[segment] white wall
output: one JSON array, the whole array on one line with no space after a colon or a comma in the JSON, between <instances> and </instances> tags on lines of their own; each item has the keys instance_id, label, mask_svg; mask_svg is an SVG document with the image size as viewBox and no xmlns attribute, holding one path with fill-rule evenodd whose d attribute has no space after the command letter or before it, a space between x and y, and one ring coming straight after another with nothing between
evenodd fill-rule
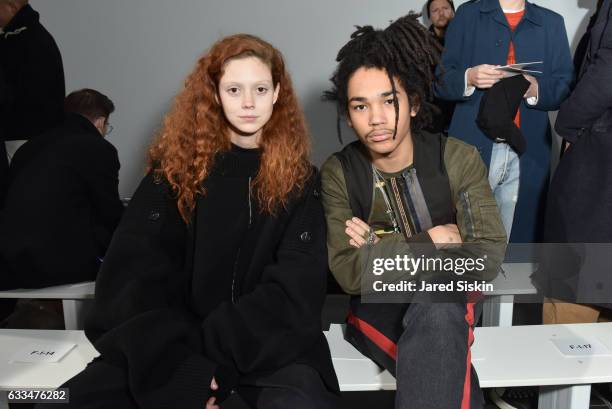
<instances>
[{"instance_id":1,"label":"white wall","mask_svg":"<svg viewBox=\"0 0 612 409\"><path fill-rule=\"evenodd\" d=\"M42 22L54 36L62 52L66 76L67 92L87 86L102 91L115 102L117 109L111 120L115 130L109 139L119 150L121 165L121 196L130 196L143 173L146 148L184 78L191 70L196 59L219 37L238 32L252 33L269 41L283 52L307 117L314 141L314 162L320 164L327 156L340 147L335 131L335 107L320 101L320 95L329 85L328 79L334 69L336 52L347 40L355 25L369 24L383 28L390 21L412 10L420 11L425 0L387 0L383 2L372 0L217 0L32 0L32 6L40 12ZM585 27L597 0L538 0L537 4L553 9L564 16L570 42L574 48Z\"/></svg>"}]
</instances>

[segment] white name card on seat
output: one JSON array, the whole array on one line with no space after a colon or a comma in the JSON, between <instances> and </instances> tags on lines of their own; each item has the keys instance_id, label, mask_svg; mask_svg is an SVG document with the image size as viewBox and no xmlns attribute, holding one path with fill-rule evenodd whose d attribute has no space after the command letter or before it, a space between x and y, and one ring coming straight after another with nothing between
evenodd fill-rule
<instances>
[{"instance_id":1,"label":"white name card on seat","mask_svg":"<svg viewBox=\"0 0 612 409\"><path fill-rule=\"evenodd\" d=\"M567 338L551 339L551 340L563 355L571 357L581 357L594 356L611 355L609 349L597 339L593 338L590 339L573 337L571 338Z\"/></svg>"},{"instance_id":2,"label":"white name card on seat","mask_svg":"<svg viewBox=\"0 0 612 409\"><path fill-rule=\"evenodd\" d=\"M30 344L21 349L11 357L10 362L31 363L57 363L74 348L76 347L76 343L52 341L46 341L48 342L34 343Z\"/></svg>"}]
</instances>

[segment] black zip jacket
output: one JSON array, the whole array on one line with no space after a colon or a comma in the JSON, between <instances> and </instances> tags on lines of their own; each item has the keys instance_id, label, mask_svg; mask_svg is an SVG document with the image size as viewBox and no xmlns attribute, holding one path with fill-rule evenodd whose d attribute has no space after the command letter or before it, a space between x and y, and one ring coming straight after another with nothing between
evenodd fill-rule
<instances>
[{"instance_id":1,"label":"black zip jacket","mask_svg":"<svg viewBox=\"0 0 612 409\"><path fill-rule=\"evenodd\" d=\"M329 350L321 329L321 312L326 290L327 255L325 241L326 231L319 191L318 175L314 172L304 190L292 198L286 208L274 216L258 213L256 226L247 230L236 254L231 289L223 285L195 285L207 282L227 283L214 277L216 271L197 261L203 242L212 238L202 231L197 220L187 226L181 219L167 183L148 175L138 188L115 234L96 283L95 305L86 325L86 333L107 362L127 368L131 393L141 408L177 407L202 409L209 394L210 379L215 376L221 388L231 387L241 375L270 372L293 363L304 363L316 369L330 390L338 390ZM199 215L200 199L194 214Z\"/></svg>"}]
</instances>

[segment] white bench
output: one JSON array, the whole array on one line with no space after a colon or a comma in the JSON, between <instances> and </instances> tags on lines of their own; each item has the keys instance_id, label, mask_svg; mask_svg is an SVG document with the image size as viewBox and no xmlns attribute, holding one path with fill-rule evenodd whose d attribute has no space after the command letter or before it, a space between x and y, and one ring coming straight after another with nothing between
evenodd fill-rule
<instances>
[{"instance_id":1,"label":"white bench","mask_svg":"<svg viewBox=\"0 0 612 409\"><path fill-rule=\"evenodd\" d=\"M472 360L483 388L519 386L540 386L539 409L589 409L590 385L596 383L612 382L612 355L593 357L571 358L561 355L550 339L577 336L588 339L597 339L612 352L612 323L584 324L477 328L475 332L475 343L472 349ZM23 330L0 329L0 391L22 388L56 388L83 370L88 363L99 355L81 331ZM395 379L357 351L343 339L341 325L335 324L325 334L329 343L336 372L342 391L395 390ZM62 340L76 343L77 347L57 363L33 364L9 362L10 357L27 343L40 343L41 340ZM0 409L7 409L6 394L0 393Z\"/></svg>"},{"instance_id":2,"label":"white bench","mask_svg":"<svg viewBox=\"0 0 612 409\"><path fill-rule=\"evenodd\" d=\"M65 328L68 330L82 329L87 303L91 301L94 297L95 287L95 282L84 282L82 283L72 284L56 286L38 289L19 289L4 291L0 291L0 298L35 299L61 299L63 304Z\"/></svg>"},{"instance_id":3,"label":"white bench","mask_svg":"<svg viewBox=\"0 0 612 409\"><path fill-rule=\"evenodd\" d=\"M43 330L28 330L0 329L0 409L8 409L7 396L4 391L18 389L55 389L80 372L99 354L86 337L83 331ZM66 341L78 345L57 363L28 363L8 362L12 356L29 343L39 344L45 341Z\"/></svg>"},{"instance_id":4,"label":"white bench","mask_svg":"<svg viewBox=\"0 0 612 409\"><path fill-rule=\"evenodd\" d=\"M486 296L483 303L482 326L498 326L507 327L512 326L514 299L516 295L530 295L537 294L537 290L531 282L530 276L533 272L535 267L533 263L507 263L502 266L505 276L500 273L491 283L494 287L493 291L485 292ZM348 300L349 296L345 294L331 294L326 296L325 312L333 312L333 322L341 323L346 318L346 313L344 305L348 306Z\"/></svg>"},{"instance_id":5,"label":"white bench","mask_svg":"<svg viewBox=\"0 0 612 409\"><path fill-rule=\"evenodd\" d=\"M562 355L550 339L577 336L590 339L596 338L612 352L612 323L594 324L549 325L535 326L493 327L475 328L475 343L472 348L472 361L477 371L481 387L540 386L539 409L588 409L589 405L591 384L612 382L612 355L583 358L570 358ZM394 390L396 386L394 377L387 371L380 368L343 339L342 326L334 323L325 334L329 343L334 365L342 391Z\"/></svg>"},{"instance_id":6,"label":"white bench","mask_svg":"<svg viewBox=\"0 0 612 409\"><path fill-rule=\"evenodd\" d=\"M497 326L508 327L512 326L514 299L516 295L528 295L537 294L537 289L533 286L530 277L536 266L530 263L506 263L502 265L505 276L500 273L492 282L494 290L490 292L485 292L486 297L483 303L482 325L487 327L490 326Z\"/></svg>"}]
</instances>

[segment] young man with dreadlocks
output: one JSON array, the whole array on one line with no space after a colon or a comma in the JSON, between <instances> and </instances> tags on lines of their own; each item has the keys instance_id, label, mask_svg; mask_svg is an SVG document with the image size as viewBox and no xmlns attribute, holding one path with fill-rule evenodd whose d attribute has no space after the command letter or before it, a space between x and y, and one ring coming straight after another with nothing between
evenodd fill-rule
<instances>
[{"instance_id":1,"label":"young man with dreadlocks","mask_svg":"<svg viewBox=\"0 0 612 409\"><path fill-rule=\"evenodd\" d=\"M506 237L487 179L486 169L476 149L455 139L422 131L432 118L432 67L438 63L439 47L430 33L417 22L415 15L411 14L394 22L384 30L376 30L370 26L359 28L337 55L338 66L332 78L333 88L325 94L326 98L338 102L338 133L343 115L359 139L327 159L322 168L322 195L328 227L329 262L332 273L345 291L352 295L346 337L356 348L395 375L397 379L396 408L446 409L482 407L483 399L470 360L470 346L473 341L472 327L477 320L480 308L474 297L453 298L453 302L442 302L432 293L420 293L408 303L367 303L362 301L367 278L362 273L363 256L369 251L395 258L394 250L401 248L403 255L415 257L443 257L451 254L447 244L474 243L487 247L487 267L478 278L486 280L494 277L504 254Z\"/></svg>"}]
</instances>

